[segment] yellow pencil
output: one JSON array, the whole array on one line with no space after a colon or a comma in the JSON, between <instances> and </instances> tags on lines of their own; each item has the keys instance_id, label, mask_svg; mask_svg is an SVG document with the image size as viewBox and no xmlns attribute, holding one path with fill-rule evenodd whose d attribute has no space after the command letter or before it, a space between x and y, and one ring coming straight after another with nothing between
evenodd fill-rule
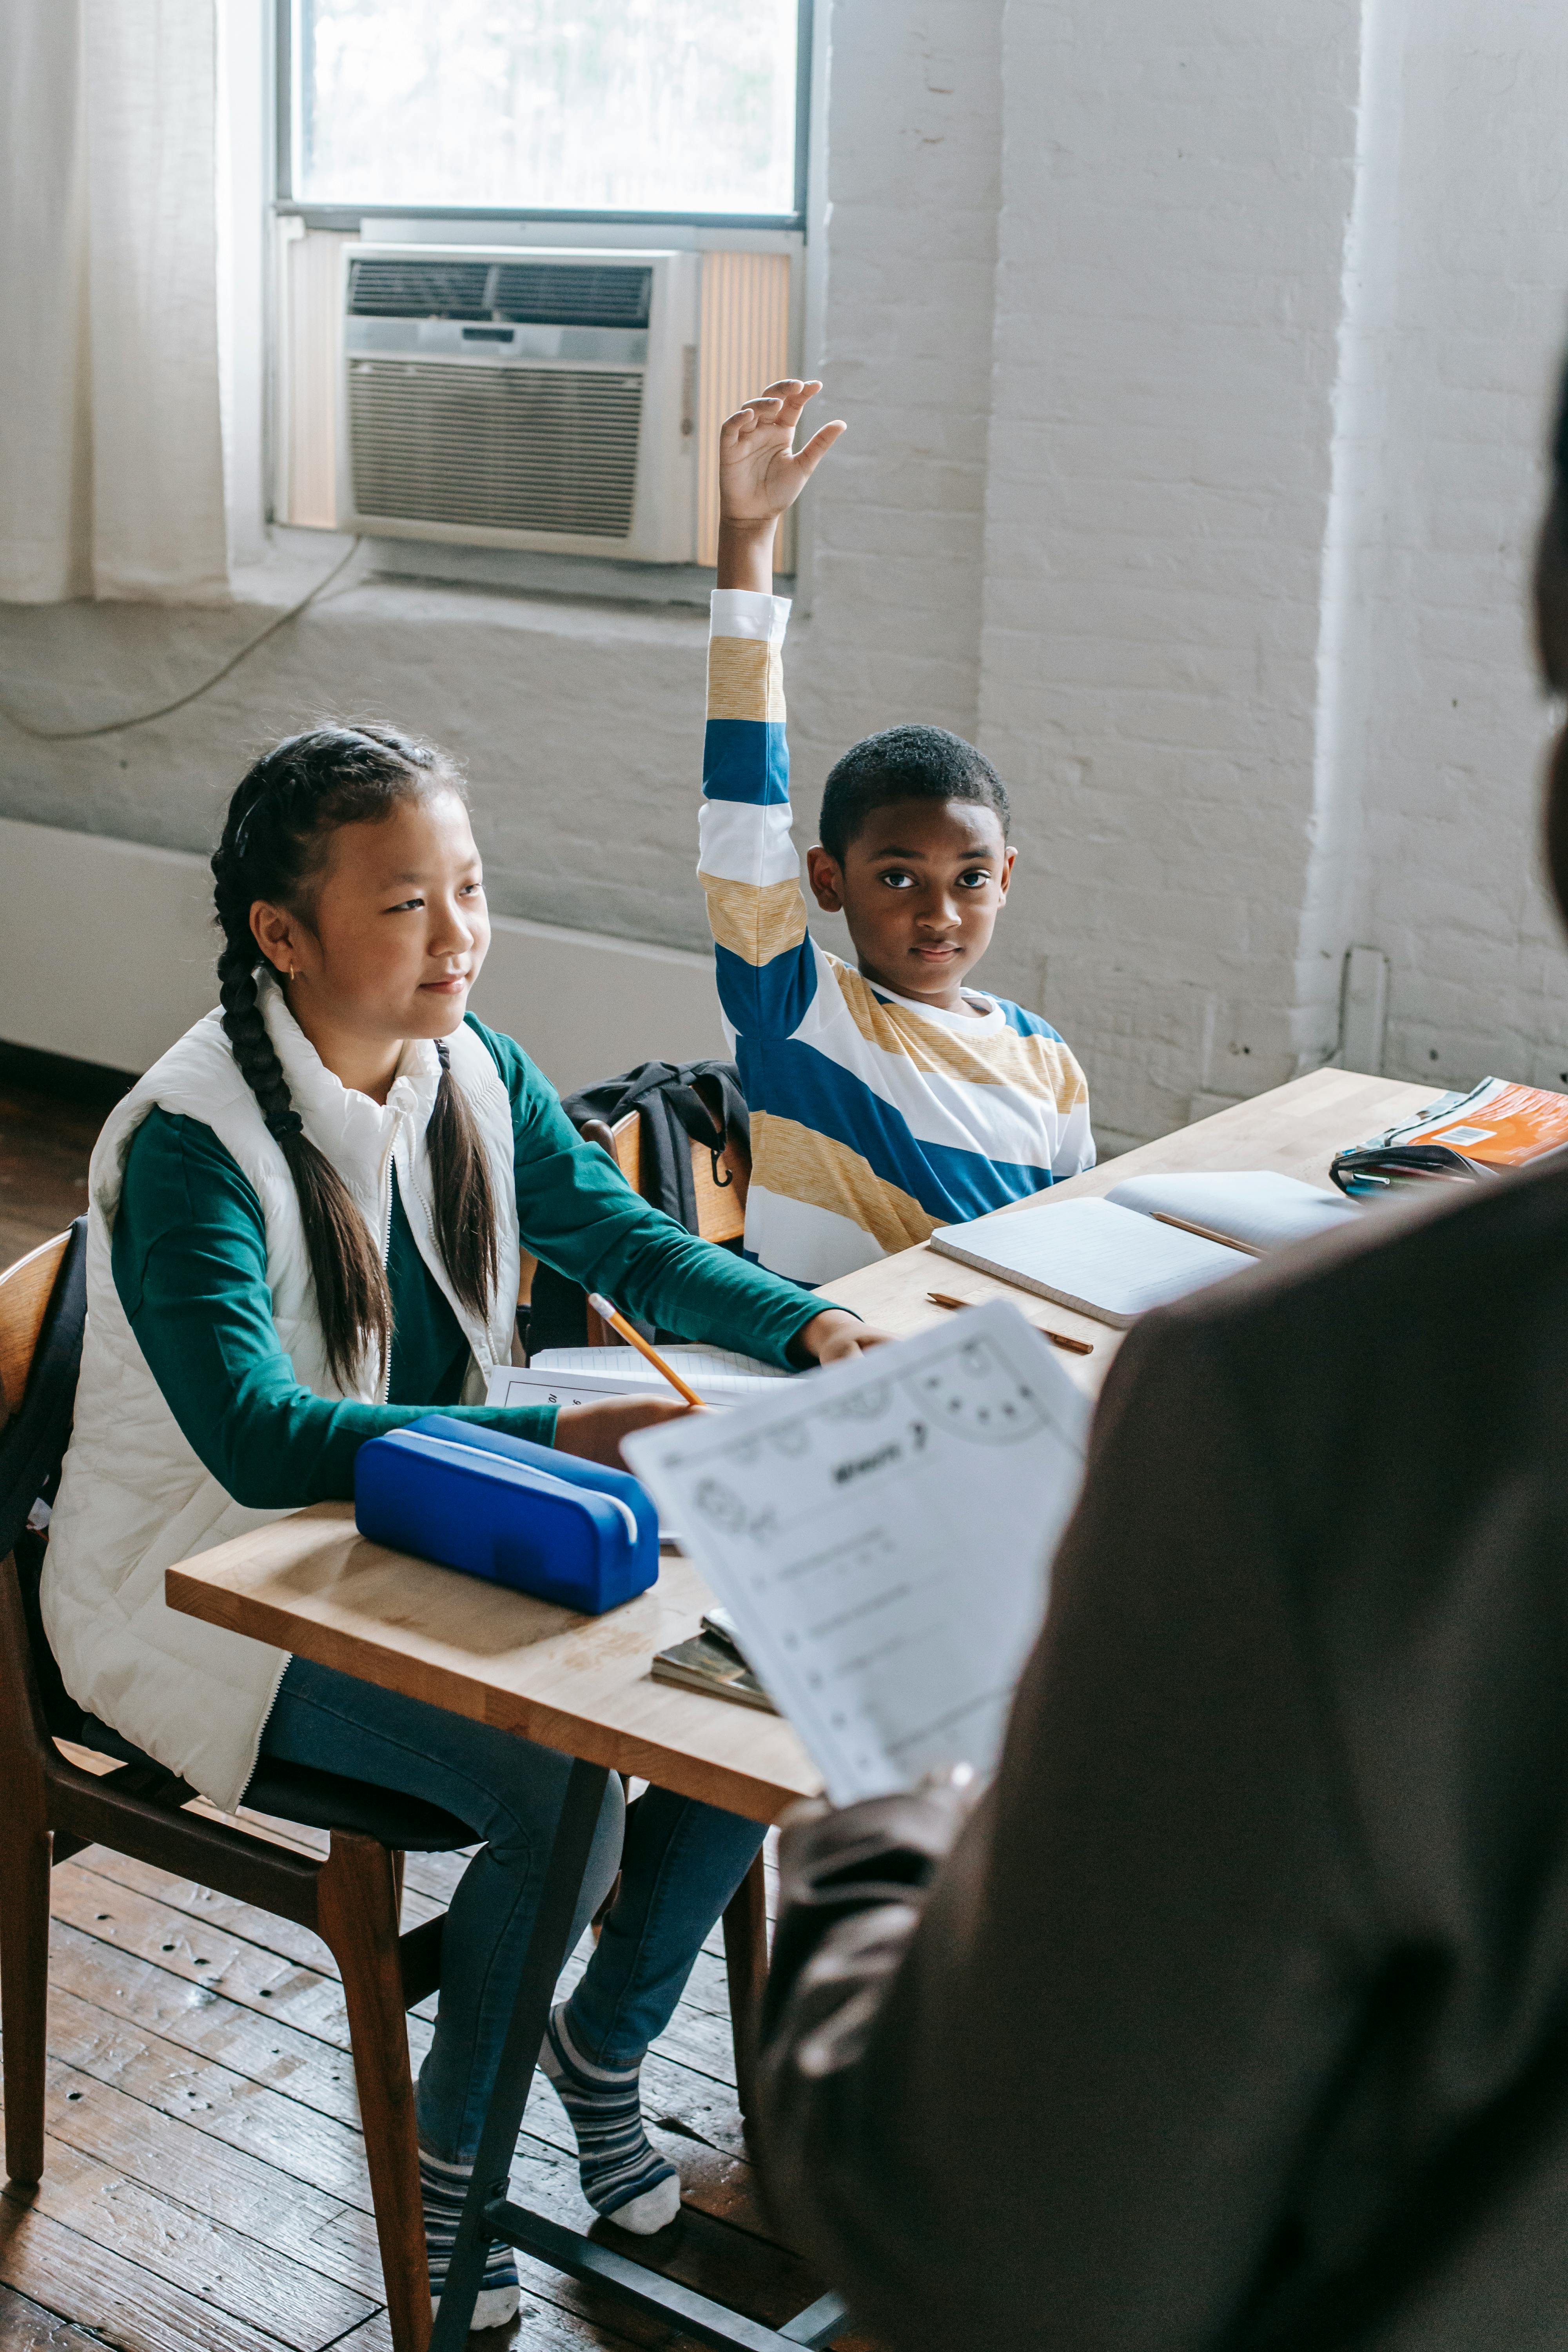
<instances>
[{"instance_id":1,"label":"yellow pencil","mask_svg":"<svg viewBox=\"0 0 1568 2352\"><path fill-rule=\"evenodd\" d=\"M1069 1351L1086 1355L1093 1352L1093 1345L1084 1339L1054 1330L1048 1327L1033 1325L1032 1328L1058 1347ZM946 1308L963 1308L980 1302L937 1291L929 1291L926 1296L931 1302Z\"/></svg>"},{"instance_id":2,"label":"yellow pencil","mask_svg":"<svg viewBox=\"0 0 1568 2352\"><path fill-rule=\"evenodd\" d=\"M1155 1221L1252 1256L1260 1257L1266 1254L1260 1247L1167 1212L1155 1210L1150 1213Z\"/></svg>"},{"instance_id":3,"label":"yellow pencil","mask_svg":"<svg viewBox=\"0 0 1568 2352\"><path fill-rule=\"evenodd\" d=\"M704 1401L613 1306L599 1293L589 1293L587 1302L595 1313L644 1357L690 1406L701 1408Z\"/></svg>"}]
</instances>

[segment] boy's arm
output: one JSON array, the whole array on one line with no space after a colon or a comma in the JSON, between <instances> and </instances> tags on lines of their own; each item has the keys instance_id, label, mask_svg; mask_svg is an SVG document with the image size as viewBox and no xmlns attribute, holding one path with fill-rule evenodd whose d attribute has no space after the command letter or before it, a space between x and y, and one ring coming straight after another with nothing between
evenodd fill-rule
<instances>
[{"instance_id":1,"label":"boy's arm","mask_svg":"<svg viewBox=\"0 0 1568 2352\"><path fill-rule=\"evenodd\" d=\"M721 518L717 590L712 602L699 873L714 936L720 998L726 1019L740 1035L787 1034L802 1019L816 988L816 968L799 884L799 862L791 837L781 651L790 605L771 594L773 546L780 520L844 425L826 425L796 454L791 446L800 412L820 386L793 380L776 384L725 423L721 436Z\"/></svg>"},{"instance_id":2,"label":"boy's arm","mask_svg":"<svg viewBox=\"0 0 1568 2352\"><path fill-rule=\"evenodd\" d=\"M1087 1081L1079 1066L1064 1041L1062 1047L1064 1075L1070 1082L1070 1092L1066 1094L1067 1108L1058 1146L1051 1163L1052 1181L1061 1182L1097 1165L1098 1155L1090 1121L1090 1106Z\"/></svg>"}]
</instances>

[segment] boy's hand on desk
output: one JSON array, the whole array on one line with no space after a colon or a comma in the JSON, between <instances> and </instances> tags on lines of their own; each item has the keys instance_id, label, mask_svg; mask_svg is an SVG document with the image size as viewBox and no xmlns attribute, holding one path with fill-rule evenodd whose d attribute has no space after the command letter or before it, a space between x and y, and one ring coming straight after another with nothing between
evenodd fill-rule
<instances>
[{"instance_id":1,"label":"boy's hand on desk","mask_svg":"<svg viewBox=\"0 0 1568 2352\"><path fill-rule=\"evenodd\" d=\"M607 1399L601 1402L561 1408L557 1414L554 1448L612 1468L626 1469L619 1448L623 1438L642 1429L688 1413L691 1409L676 1397L644 1396Z\"/></svg>"},{"instance_id":2,"label":"boy's hand on desk","mask_svg":"<svg viewBox=\"0 0 1568 2352\"><path fill-rule=\"evenodd\" d=\"M889 1342L892 1335L866 1324L845 1309L827 1309L810 1320L796 1334L791 1349L823 1365L855 1358L870 1347Z\"/></svg>"}]
</instances>

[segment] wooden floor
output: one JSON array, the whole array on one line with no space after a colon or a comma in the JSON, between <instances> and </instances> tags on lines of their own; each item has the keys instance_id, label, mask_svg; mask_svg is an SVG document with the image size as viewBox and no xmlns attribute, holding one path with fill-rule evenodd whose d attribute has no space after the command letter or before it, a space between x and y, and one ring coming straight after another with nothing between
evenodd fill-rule
<instances>
[{"instance_id":1,"label":"wooden floor","mask_svg":"<svg viewBox=\"0 0 1568 2352\"><path fill-rule=\"evenodd\" d=\"M0 2195L0 2352L89 2352L108 2343L132 2352L383 2351L389 2345L341 1992L327 1948L306 1931L95 1847L56 1870L49 2035L49 2137L46 2178L33 2200ZM601 2223L598 2233L761 2320L777 2325L816 2297L821 2286L762 2219L736 2106L724 1972L717 1933L700 1960L679 2011L644 2066L644 2097L652 2136L687 2180L684 2215L658 2242L633 2242ZM101 1114L0 1083L0 1265L47 1237L85 1206L85 1161ZM622 2310L525 2261L519 2326L470 2339L488 2352L584 2352L589 2346L685 2352L692 2339ZM547 2085L536 2082L512 2175L514 2196L562 2220L585 2225L567 2121ZM405 1924L414 1925L446 1904L461 1856L408 1857ZM415 2064L429 2044L429 2006L409 2019ZM319 1845L313 1832L279 1829L300 1846Z\"/></svg>"},{"instance_id":2,"label":"wooden floor","mask_svg":"<svg viewBox=\"0 0 1568 2352\"><path fill-rule=\"evenodd\" d=\"M0 1058L0 1268L50 1237L87 1209L87 1161L108 1107L107 1100L68 1102L40 1092L16 1077Z\"/></svg>"}]
</instances>

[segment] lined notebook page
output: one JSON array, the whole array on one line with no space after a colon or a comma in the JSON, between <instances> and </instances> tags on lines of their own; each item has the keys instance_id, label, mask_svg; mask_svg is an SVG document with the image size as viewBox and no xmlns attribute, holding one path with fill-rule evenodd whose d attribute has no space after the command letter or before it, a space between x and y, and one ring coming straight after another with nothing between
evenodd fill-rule
<instances>
[{"instance_id":1,"label":"lined notebook page","mask_svg":"<svg viewBox=\"0 0 1568 2352\"><path fill-rule=\"evenodd\" d=\"M1103 1200L1089 1199L1059 1202L940 1229L929 1236L931 1249L1112 1325L1124 1328L1141 1315L1255 1263L1248 1255L1205 1240Z\"/></svg>"},{"instance_id":2,"label":"lined notebook page","mask_svg":"<svg viewBox=\"0 0 1568 2352\"><path fill-rule=\"evenodd\" d=\"M660 1344L659 1351L697 1387L706 1379L774 1379L790 1377L786 1371L742 1352L687 1343ZM600 1371L614 1375L645 1375L650 1369L639 1352L628 1347L542 1349L531 1360L540 1369L565 1372Z\"/></svg>"},{"instance_id":3,"label":"lined notebook page","mask_svg":"<svg viewBox=\"0 0 1568 2352\"><path fill-rule=\"evenodd\" d=\"M496 1366L489 1375L486 1402L504 1408L589 1403L608 1396L673 1394L660 1374L635 1349L620 1348L542 1349L527 1367ZM678 1344L660 1349L708 1404L723 1407L770 1391L791 1375L740 1352Z\"/></svg>"},{"instance_id":4,"label":"lined notebook page","mask_svg":"<svg viewBox=\"0 0 1568 2352\"><path fill-rule=\"evenodd\" d=\"M1107 1197L1112 1203L1146 1213L1163 1210L1215 1232L1268 1251L1356 1221L1368 1213L1342 1195L1272 1171L1153 1175L1131 1179L1111 1189Z\"/></svg>"}]
</instances>

